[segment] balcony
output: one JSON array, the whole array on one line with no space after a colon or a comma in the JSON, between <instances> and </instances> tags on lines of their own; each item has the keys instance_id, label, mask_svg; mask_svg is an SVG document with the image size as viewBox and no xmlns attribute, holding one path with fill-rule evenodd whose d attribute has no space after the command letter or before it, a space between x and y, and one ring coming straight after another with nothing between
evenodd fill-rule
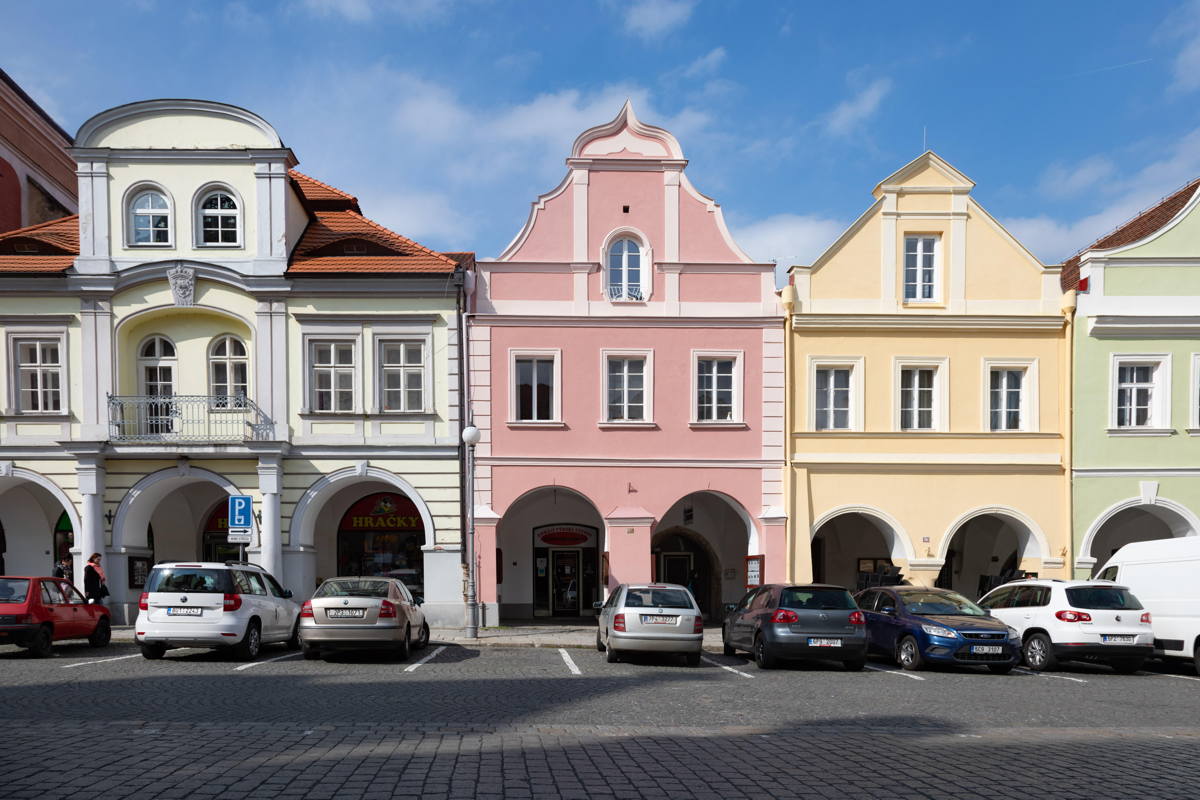
<instances>
[{"instance_id":1,"label":"balcony","mask_svg":"<svg viewBox=\"0 0 1200 800\"><path fill-rule=\"evenodd\" d=\"M267 441L272 438L273 424L255 403L242 395L183 395L161 396L133 395L119 396L109 395L110 441L117 443L171 444L176 443L237 443L249 441Z\"/></svg>"}]
</instances>

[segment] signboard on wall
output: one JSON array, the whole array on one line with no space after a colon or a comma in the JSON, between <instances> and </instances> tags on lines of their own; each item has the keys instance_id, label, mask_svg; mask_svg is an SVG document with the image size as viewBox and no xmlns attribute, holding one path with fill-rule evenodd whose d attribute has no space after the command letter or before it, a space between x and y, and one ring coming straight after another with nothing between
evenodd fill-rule
<instances>
[{"instance_id":1,"label":"signboard on wall","mask_svg":"<svg viewBox=\"0 0 1200 800\"><path fill-rule=\"evenodd\" d=\"M143 557L128 557L128 588L133 589L144 589L151 566L151 559Z\"/></svg>"},{"instance_id":2,"label":"signboard on wall","mask_svg":"<svg viewBox=\"0 0 1200 800\"><path fill-rule=\"evenodd\" d=\"M595 547L597 538L597 529L590 526L571 524L554 524L534 528L535 547Z\"/></svg>"},{"instance_id":3,"label":"signboard on wall","mask_svg":"<svg viewBox=\"0 0 1200 800\"><path fill-rule=\"evenodd\" d=\"M763 575L764 555L745 556L746 572L746 588L749 589L763 585Z\"/></svg>"}]
</instances>

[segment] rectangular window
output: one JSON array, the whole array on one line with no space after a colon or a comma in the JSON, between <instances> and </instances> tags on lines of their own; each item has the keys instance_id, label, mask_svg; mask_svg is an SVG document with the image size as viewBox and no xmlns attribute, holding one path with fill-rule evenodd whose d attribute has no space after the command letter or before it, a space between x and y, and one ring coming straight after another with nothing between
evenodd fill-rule
<instances>
[{"instance_id":1,"label":"rectangular window","mask_svg":"<svg viewBox=\"0 0 1200 800\"><path fill-rule=\"evenodd\" d=\"M63 410L62 384L62 364L61 339L57 338L14 339L15 359L17 370L17 405L19 411L29 413L55 413Z\"/></svg>"},{"instance_id":2,"label":"rectangular window","mask_svg":"<svg viewBox=\"0 0 1200 800\"><path fill-rule=\"evenodd\" d=\"M516 421L553 421L555 417L555 359L551 356L544 357L519 357L515 359Z\"/></svg>"},{"instance_id":3,"label":"rectangular window","mask_svg":"<svg viewBox=\"0 0 1200 800\"><path fill-rule=\"evenodd\" d=\"M424 341L385 341L380 343L379 366L379 384L382 388L382 410L390 412L419 412L425 410L425 389L426 355Z\"/></svg>"},{"instance_id":4,"label":"rectangular window","mask_svg":"<svg viewBox=\"0 0 1200 800\"><path fill-rule=\"evenodd\" d=\"M930 367L909 367L901 369L901 378L900 429L905 430L934 430L934 404L936 368Z\"/></svg>"},{"instance_id":5,"label":"rectangular window","mask_svg":"<svg viewBox=\"0 0 1200 800\"><path fill-rule=\"evenodd\" d=\"M642 357L608 357L607 362L607 421L642 421L646 419L646 359Z\"/></svg>"},{"instance_id":6,"label":"rectangular window","mask_svg":"<svg viewBox=\"0 0 1200 800\"><path fill-rule=\"evenodd\" d=\"M315 341L310 343L310 380L312 399L312 410L316 412L354 412L355 394L354 389L356 369L354 343L339 341Z\"/></svg>"},{"instance_id":7,"label":"rectangular window","mask_svg":"<svg viewBox=\"0 0 1200 800\"><path fill-rule=\"evenodd\" d=\"M1024 429L1024 422L1023 398L1026 373L1025 369L1003 368L992 368L989 374L989 408L990 430L995 431L1012 431Z\"/></svg>"},{"instance_id":8,"label":"rectangular window","mask_svg":"<svg viewBox=\"0 0 1200 800\"><path fill-rule=\"evenodd\" d=\"M939 238L935 236L906 236L905 240L904 269L904 301L932 301L936 299L937 248L939 243Z\"/></svg>"},{"instance_id":9,"label":"rectangular window","mask_svg":"<svg viewBox=\"0 0 1200 800\"><path fill-rule=\"evenodd\" d=\"M696 385L696 421L735 421L735 358L699 358L697 362Z\"/></svg>"},{"instance_id":10,"label":"rectangular window","mask_svg":"<svg viewBox=\"0 0 1200 800\"><path fill-rule=\"evenodd\" d=\"M850 394L851 369L847 367L817 368L815 375L815 430L850 430Z\"/></svg>"},{"instance_id":11,"label":"rectangular window","mask_svg":"<svg viewBox=\"0 0 1200 800\"><path fill-rule=\"evenodd\" d=\"M1153 427L1153 411L1156 365L1144 363L1139 364L1125 363L1119 365L1117 370L1116 427L1121 428Z\"/></svg>"}]
</instances>

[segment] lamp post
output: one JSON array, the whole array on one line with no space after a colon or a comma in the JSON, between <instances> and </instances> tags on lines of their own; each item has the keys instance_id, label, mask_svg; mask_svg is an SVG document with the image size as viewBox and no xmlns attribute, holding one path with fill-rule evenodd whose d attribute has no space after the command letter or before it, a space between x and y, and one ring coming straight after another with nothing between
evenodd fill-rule
<instances>
[{"instance_id":1,"label":"lamp post","mask_svg":"<svg viewBox=\"0 0 1200 800\"><path fill-rule=\"evenodd\" d=\"M470 424L462 430L462 441L466 445L467 517L466 545L468 561L466 601L467 605L467 637L478 638L478 607L476 581L474 473L475 469L474 459L475 447L481 439L481 430Z\"/></svg>"}]
</instances>

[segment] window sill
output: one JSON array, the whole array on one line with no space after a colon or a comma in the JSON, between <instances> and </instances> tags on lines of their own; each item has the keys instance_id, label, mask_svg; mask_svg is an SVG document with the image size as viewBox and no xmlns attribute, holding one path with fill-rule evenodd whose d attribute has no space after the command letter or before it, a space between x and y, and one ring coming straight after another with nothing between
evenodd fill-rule
<instances>
[{"instance_id":1,"label":"window sill","mask_svg":"<svg viewBox=\"0 0 1200 800\"><path fill-rule=\"evenodd\" d=\"M597 423L598 428L603 429L655 429L659 426L653 421L627 421L605 420Z\"/></svg>"},{"instance_id":2,"label":"window sill","mask_svg":"<svg viewBox=\"0 0 1200 800\"><path fill-rule=\"evenodd\" d=\"M211 249L243 249L244 246L241 243L235 244L196 243L195 248L204 250Z\"/></svg>"},{"instance_id":3,"label":"window sill","mask_svg":"<svg viewBox=\"0 0 1200 800\"><path fill-rule=\"evenodd\" d=\"M900 429L894 432L901 434L931 434L946 433L942 429L931 428L929 429Z\"/></svg>"},{"instance_id":4,"label":"window sill","mask_svg":"<svg viewBox=\"0 0 1200 800\"><path fill-rule=\"evenodd\" d=\"M297 414L302 418L312 418L316 419L333 418L363 418L367 416L365 413L359 410L343 411L318 411L301 409Z\"/></svg>"},{"instance_id":5,"label":"window sill","mask_svg":"<svg viewBox=\"0 0 1200 800\"><path fill-rule=\"evenodd\" d=\"M166 243L126 243L126 249L171 249L175 246L173 242Z\"/></svg>"},{"instance_id":6,"label":"window sill","mask_svg":"<svg viewBox=\"0 0 1200 800\"><path fill-rule=\"evenodd\" d=\"M50 412L46 413L38 412L25 412L9 410L4 412L1 416L5 419L11 421L19 421L28 420L33 421L64 422L71 421L72 415L68 412Z\"/></svg>"},{"instance_id":7,"label":"window sill","mask_svg":"<svg viewBox=\"0 0 1200 800\"><path fill-rule=\"evenodd\" d=\"M1200 428L1186 428L1186 433L1190 436L1200 436Z\"/></svg>"},{"instance_id":8,"label":"window sill","mask_svg":"<svg viewBox=\"0 0 1200 800\"><path fill-rule=\"evenodd\" d=\"M815 427L806 432L819 435L830 435L854 433L862 433L861 429L857 428L835 428L817 429Z\"/></svg>"},{"instance_id":9,"label":"window sill","mask_svg":"<svg viewBox=\"0 0 1200 800\"><path fill-rule=\"evenodd\" d=\"M696 430L705 429L748 429L749 425L743 421L693 421L689 423L689 428Z\"/></svg>"},{"instance_id":10,"label":"window sill","mask_svg":"<svg viewBox=\"0 0 1200 800\"><path fill-rule=\"evenodd\" d=\"M946 304L939 300L902 300L902 306L906 308L945 308Z\"/></svg>"},{"instance_id":11,"label":"window sill","mask_svg":"<svg viewBox=\"0 0 1200 800\"><path fill-rule=\"evenodd\" d=\"M562 421L532 421L510 420L505 423L510 428L533 428L562 429L567 427L566 423Z\"/></svg>"},{"instance_id":12,"label":"window sill","mask_svg":"<svg viewBox=\"0 0 1200 800\"><path fill-rule=\"evenodd\" d=\"M643 298L639 299L633 298L606 298L611 304L634 305L645 305L648 301L649 298Z\"/></svg>"},{"instance_id":13,"label":"window sill","mask_svg":"<svg viewBox=\"0 0 1200 800\"><path fill-rule=\"evenodd\" d=\"M1137 428L1110 428L1105 431L1110 436L1139 437L1162 437L1171 436L1176 434L1176 430L1172 428L1161 428L1139 427Z\"/></svg>"}]
</instances>

